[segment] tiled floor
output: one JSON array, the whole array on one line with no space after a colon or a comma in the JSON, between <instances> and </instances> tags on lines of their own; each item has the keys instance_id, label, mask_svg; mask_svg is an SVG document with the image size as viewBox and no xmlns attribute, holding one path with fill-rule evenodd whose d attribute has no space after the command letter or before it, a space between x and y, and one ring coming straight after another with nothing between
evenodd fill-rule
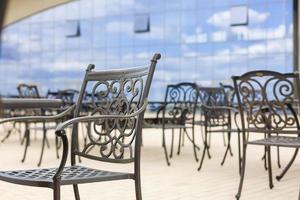
<instances>
[{"instance_id":1,"label":"tiled floor","mask_svg":"<svg viewBox=\"0 0 300 200\"><path fill-rule=\"evenodd\" d=\"M181 156L175 155L171 162L170 168L165 163L161 141L161 137L160 130L146 130L144 133L144 146L142 149L142 176L143 200L150 200L232 200L237 190L239 180L237 160L237 151L236 136L233 137L233 143L234 157L228 157L224 166L219 166L225 149L221 134L215 133L212 138L212 159L206 159L203 167L200 172L197 171L198 163L196 163L193 157L192 146L188 143L183 147ZM273 190L268 189L268 178L261 159L263 151L262 147L253 146L248 148L248 156L244 189L242 195L242 200L297 200L299 191L300 179L300 160L298 157L295 163L282 181L278 182L274 180L275 186ZM28 152L28 156L24 165L20 162L23 151L23 146L20 146L19 138L16 133L4 143L0 145L1 170L10 169L36 168L40 150L40 136L37 140L33 140ZM105 199L115 200L119 199L126 200L134 200L134 186L133 181L127 181L121 181L80 185L81 198L84 200L107 200ZM48 189L19 186L4 182L0 182L0 200L48 200L52 199L52 191ZM42 167L50 167L57 166L58 161L55 156L53 137L50 137L51 145L50 149L46 149ZM123 170L129 170L132 168L128 165L119 165L115 167L110 164L105 164L98 162L84 160L82 164L85 164L95 168ZM62 189L62 200L73 200L72 187L64 186ZM290 149L282 149L281 154L283 167L287 163L293 151ZM282 171L276 166L275 148L274 153L273 166L275 175ZM198 143L200 143L200 133L198 136Z\"/></svg>"}]
</instances>

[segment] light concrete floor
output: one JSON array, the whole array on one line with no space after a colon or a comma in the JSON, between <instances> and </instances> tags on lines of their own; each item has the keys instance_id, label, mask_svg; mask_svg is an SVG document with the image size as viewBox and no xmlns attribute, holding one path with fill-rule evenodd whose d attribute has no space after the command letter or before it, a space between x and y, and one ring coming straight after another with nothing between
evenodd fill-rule
<instances>
[{"instance_id":1,"label":"light concrete floor","mask_svg":"<svg viewBox=\"0 0 300 200\"><path fill-rule=\"evenodd\" d=\"M220 164L225 148L223 145L222 135L218 133L213 134L211 147L212 159L206 159L200 172L197 171L198 165L195 161L193 156L192 145L186 141L185 145L182 149L181 155L175 155L171 162L171 167L166 165L164 158L163 150L161 146L161 130L144 130L144 145L142 148L142 157L141 161L142 169L142 191L144 200L224 200L232 200L237 190L239 180L237 154L237 137L233 136L232 140L234 156L227 158L225 165L221 167ZM256 146L249 146L244 187L241 200L297 200L299 191L300 179L300 161L299 156L283 180L279 182L274 180L275 187L271 190L268 187L268 176L261 159L263 152L263 148ZM20 162L23 152L23 146L20 146L20 142L18 134L14 134L4 143L0 145L0 170L24 169L35 168L38 161L41 145L41 138L38 133L38 139L32 141L25 164ZM81 200L104 200L108 199L113 200L135 200L133 180L106 182L80 185ZM0 200L48 200L52 199L52 191L49 189L20 186L0 181ZM49 139L51 144L50 150L46 148L42 167L52 167L57 166L59 162L55 156L53 132L49 132ZM131 165L119 165L115 166L95 161L83 160L82 165L87 165L94 168L109 170L126 171L131 169ZM72 186L62 186L62 200L73 200ZM291 157L293 149L281 148L282 165L285 166ZM273 153L273 163L274 175L278 175L281 171L276 164L275 147ZM201 138L200 133L197 136L197 143L200 144ZM198 157L203 152L201 148ZM178 140L176 136L176 146Z\"/></svg>"}]
</instances>

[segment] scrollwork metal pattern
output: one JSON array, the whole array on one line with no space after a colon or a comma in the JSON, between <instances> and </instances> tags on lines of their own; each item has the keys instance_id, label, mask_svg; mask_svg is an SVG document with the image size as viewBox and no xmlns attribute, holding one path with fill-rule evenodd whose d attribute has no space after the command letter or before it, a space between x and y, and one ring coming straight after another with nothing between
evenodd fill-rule
<instances>
[{"instance_id":1,"label":"scrollwork metal pattern","mask_svg":"<svg viewBox=\"0 0 300 200\"><path fill-rule=\"evenodd\" d=\"M199 90L199 94L201 101L202 105L202 111L205 117L205 118L207 125L212 126L217 126L228 125L230 112L228 109L222 109L222 106L229 106L228 101L224 88L218 87L215 88L211 87L200 87Z\"/></svg>"},{"instance_id":2,"label":"scrollwork metal pattern","mask_svg":"<svg viewBox=\"0 0 300 200\"><path fill-rule=\"evenodd\" d=\"M167 107L165 110L165 118L173 119L173 123L182 124L187 120L194 120L197 103L198 97L198 92L196 84L192 83L178 83L180 84L172 85L168 85L165 100L166 98Z\"/></svg>"},{"instance_id":3,"label":"scrollwork metal pattern","mask_svg":"<svg viewBox=\"0 0 300 200\"><path fill-rule=\"evenodd\" d=\"M137 117L131 117L133 118L121 119L102 119L92 123L91 125L92 129L88 134L89 141L80 154L90 156L92 153L94 158L108 160L116 160L131 161L134 157L134 152L133 143L135 139L136 133ZM128 115L133 113L138 110L141 105L141 101L146 77L143 73L141 76L126 77L119 80L111 79L113 80L100 80L92 83L90 101L90 111L91 115Z\"/></svg>"},{"instance_id":4,"label":"scrollwork metal pattern","mask_svg":"<svg viewBox=\"0 0 300 200\"><path fill-rule=\"evenodd\" d=\"M19 93L19 96L22 98L40 98L40 97L37 86L35 85L19 84L17 88Z\"/></svg>"},{"instance_id":5,"label":"scrollwork metal pattern","mask_svg":"<svg viewBox=\"0 0 300 200\"><path fill-rule=\"evenodd\" d=\"M254 128L258 130L263 132L265 130L280 131L286 128L296 127L296 117L290 112L294 112L291 109L295 102L294 98L295 90L295 86L293 82L295 78L293 74L282 74L274 72L268 71L253 71L255 72L250 72L244 75L238 80L237 87L240 96L240 100L246 115L245 119L248 124L249 128Z\"/></svg>"}]
</instances>

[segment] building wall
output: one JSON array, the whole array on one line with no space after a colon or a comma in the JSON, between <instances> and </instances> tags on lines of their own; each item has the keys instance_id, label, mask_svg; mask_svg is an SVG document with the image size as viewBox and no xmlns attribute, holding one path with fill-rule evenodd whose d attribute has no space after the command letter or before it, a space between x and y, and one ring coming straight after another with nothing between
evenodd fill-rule
<instances>
[{"instance_id":1,"label":"building wall","mask_svg":"<svg viewBox=\"0 0 300 200\"><path fill-rule=\"evenodd\" d=\"M159 100L163 98L166 84L184 81L192 81L204 85L217 85L221 82L231 83L230 77L255 69L267 69L285 72L293 70L293 53L292 0L157 0L78 0L40 13L8 27L3 31L0 62L0 94L16 94L16 85L21 82L34 83L38 84L42 91L70 88L79 88L86 66L91 63L96 64L96 69L106 69L135 66L148 64L152 54L159 51L163 56L156 71L151 94L151 99ZM239 5L247 7L248 21L247 25L231 26L232 20L231 9ZM149 15L150 32L135 33L135 23L139 15ZM80 28L80 35L75 32L78 23Z\"/></svg>"}]
</instances>

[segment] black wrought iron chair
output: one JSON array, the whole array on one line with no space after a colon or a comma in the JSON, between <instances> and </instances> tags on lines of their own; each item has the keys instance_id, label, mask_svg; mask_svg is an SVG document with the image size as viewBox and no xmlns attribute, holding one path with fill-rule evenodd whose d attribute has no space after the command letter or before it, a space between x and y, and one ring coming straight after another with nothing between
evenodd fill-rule
<instances>
[{"instance_id":1,"label":"black wrought iron chair","mask_svg":"<svg viewBox=\"0 0 300 200\"><path fill-rule=\"evenodd\" d=\"M157 62L160 58L160 54L155 54L152 59L150 67L145 67L97 72L93 70L95 65L89 65L86 72L74 113L74 118L64 122L57 127L55 134L61 138L63 142L63 152L60 164L58 168L47 169L4 171L0 172L0 180L23 185L53 188L53 199L57 200L61 199L60 188L63 185L73 185L76 200L80 199L79 195L78 184L127 179L132 179L135 181L136 195L136 199L141 200L142 198L141 190L140 167L140 152L142 124L145 109L147 105L147 99L155 68ZM98 170L76 165L76 157L80 157L104 162L117 163L134 163L134 173L126 173ZM78 122L92 122L94 132L89 135L89 142L84 149L78 149ZM93 95L92 97L93 111L89 116L80 116L83 97L86 90L91 90ZM71 141L71 167L65 167L68 155L68 148L69 142L64 129L73 124L73 129ZM26 120L30 121L36 118L43 119L46 121L50 118L42 115L38 117L16 118L10 120ZM101 97L102 102L93 101L97 96ZM97 151L88 151L95 146L97 147Z\"/></svg>"},{"instance_id":2,"label":"black wrought iron chair","mask_svg":"<svg viewBox=\"0 0 300 200\"><path fill-rule=\"evenodd\" d=\"M195 138L194 134L195 130L195 116L197 105L198 98L198 94L197 85L193 83L184 82L173 85L168 85L166 91L165 100L158 110L155 118L145 118L144 123L144 128L157 128L162 129L162 139L165 156L167 165L170 165L169 158L172 158L173 154L174 142L174 131L179 129L179 138L178 149L177 154L180 155L181 141L184 135L186 135L193 145L194 156L196 161L198 161L197 152L199 148L195 143ZM169 156L168 152L166 144L166 139L165 135L167 130L172 130L171 143L171 151ZM189 134L187 130L191 130L191 137Z\"/></svg>"},{"instance_id":3,"label":"black wrought iron chair","mask_svg":"<svg viewBox=\"0 0 300 200\"><path fill-rule=\"evenodd\" d=\"M226 147L226 149L221 165L223 165L227 156L228 152L232 155L231 144L232 123L231 116L231 112L236 110L230 106L227 96L223 87L198 87L199 91L199 97L201 101L201 109L203 113L204 117L204 147L203 151L202 156L198 170L199 171L202 167L206 153L210 157L209 151L210 147L208 140L209 134L214 133L227 133L228 141Z\"/></svg>"},{"instance_id":4,"label":"black wrought iron chair","mask_svg":"<svg viewBox=\"0 0 300 200\"><path fill-rule=\"evenodd\" d=\"M245 172L247 145L260 145L265 146L267 153L267 164L269 179L269 186L272 190L273 184L271 158L271 146L282 147L296 148L295 152L291 160L284 169L280 176L276 176L279 181L285 173L286 173L296 158L300 144L300 128L297 111L293 107L296 100L299 100L299 96L300 92L299 87L300 85L298 73L290 73L284 74L272 71L252 71L239 76L233 76L234 85L239 105L239 111L241 115L242 130L243 136L243 147L242 170L238 192L235 198L239 199L241 195ZM250 134L256 134L261 133L264 139L253 140L247 139L246 135L247 131ZM259 91L259 95L255 95L255 91Z\"/></svg>"}]
</instances>

